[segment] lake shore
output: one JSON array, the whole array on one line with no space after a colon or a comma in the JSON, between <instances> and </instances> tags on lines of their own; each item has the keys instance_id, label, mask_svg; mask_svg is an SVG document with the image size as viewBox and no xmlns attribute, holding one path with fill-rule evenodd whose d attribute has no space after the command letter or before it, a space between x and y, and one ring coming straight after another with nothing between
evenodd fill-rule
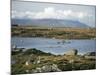
<instances>
[{"instance_id":1,"label":"lake shore","mask_svg":"<svg viewBox=\"0 0 100 75\"><path fill-rule=\"evenodd\" d=\"M11 64L12 70L11 74L26 74L31 73L29 74L37 73L54 72L70 71L85 70L96 69L96 62L95 45L95 41L96 33L95 28L58 28L48 28L42 27L44 28L38 27L21 27L17 26L19 27L12 27L12 33L11 31L12 37L12 45L16 45L13 47L12 46L11 55ZM80 54L80 51L86 52L84 54ZM66 50L69 49L69 51ZM90 50L89 51L89 52L86 51ZM59 54L54 54L57 53ZM62 53L64 54L61 54Z\"/></svg>"},{"instance_id":2,"label":"lake shore","mask_svg":"<svg viewBox=\"0 0 100 75\"><path fill-rule=\"evenodd\" d=\"M57 28L43 27L29 27L19 26L17 27L12 27L12 31L11 34L12 32L12 37L16 37L14 36L19 37L42 37L47 38L62 39L95 39L96 35L96 29L94 28Z\"/></svg>"},{"instance_id":3,"label":"lake shore","mask_svg":"<svg viewBox=\"0 0 100 75\"><path fill-rule=\"evenodd\" d=\"M76 52L74 56L73 53L70 55L65 54L63 55L55 55L50 53L46 53L36 49L35 48L31 49L27 49L27 50L23 52L23 50L22 50L23 48L17 48L13 50L12 53L12 61L13 61L11 65L12 67L12 74L17 74L32 73L30 74L37 73L52 72L70 71L75 70L73 71L80 70L84 70L95 69L96 67L96 63L95 52L91 52L84 55L78 55Z\"/></svg>"},{"instance_id":4,"label":"lake shore","mask_svg":"<svg viewBox=\"0 0 100 75\"><path fill-rule=\"evenodd\" d=\"M28 49L31 48L35 48L45 52L50 52L54 54L61 54L61 55L68 50L69 50L74 48L79 50L79 53L83 54L84 52L95 51L96 46L95 45L96 41L95 43L95 40L91 39L92 40L86 39L78 39L80 40L74 39L70 40L60 39L54 39L46 38L34 37L36 38L32 37L30 38L22 37L12 37L11 44L12 42L12 47L16 46L18 48L24 48Z\"/></svg>"}]
</instances>

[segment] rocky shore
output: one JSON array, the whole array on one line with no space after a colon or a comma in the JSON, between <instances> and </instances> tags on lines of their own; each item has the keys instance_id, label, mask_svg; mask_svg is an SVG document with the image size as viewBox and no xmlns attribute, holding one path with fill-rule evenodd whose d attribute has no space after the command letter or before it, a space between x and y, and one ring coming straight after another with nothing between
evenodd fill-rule
<instances>
[{"instance_id":1,"label":"rocky shore","mask_svg":"<svg viewBox=\"0 0 100 75\"><path fill-rule=\"evenodd\" d=\"M78 50L76 49L69 50L67 53L66 51L64 55L56 55L49 53L43 52L34 48L33 49L29 49L25 50L25 48L15 48L17 49L13 49L12 52L12 66L11 64L12 68L11 67L12 71L12 74L18 74L33 73L37 73L52 72L70 71L75 70L82 70L95 69L96 67L96 60L95 56L96 56L95 52L90 52L83 55L79 55L78 52Z\"/></svg>"}]
</instances>

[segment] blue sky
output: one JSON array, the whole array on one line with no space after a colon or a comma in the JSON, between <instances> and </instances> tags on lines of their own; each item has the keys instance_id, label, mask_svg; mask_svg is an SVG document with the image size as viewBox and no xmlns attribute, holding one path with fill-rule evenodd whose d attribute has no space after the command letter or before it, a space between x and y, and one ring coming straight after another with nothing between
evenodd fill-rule
<instances>
[{"instance_id":1,"label":"blue sky","mask_svg":"<svg viewBox=\"0 0 100 75\"><path fill-rule=\"evenodd\" d=\"M27 19L42 19L46 18L61 19L76 20L86 24L90 26L95 27L95 20L96 14L95 16L96 10L95 12L96 7L95 6L81 5L76 5L66 4L62 4L46 3L33 2L17 1L12 1L12 18Z\"/></svg>"}]
</instances>

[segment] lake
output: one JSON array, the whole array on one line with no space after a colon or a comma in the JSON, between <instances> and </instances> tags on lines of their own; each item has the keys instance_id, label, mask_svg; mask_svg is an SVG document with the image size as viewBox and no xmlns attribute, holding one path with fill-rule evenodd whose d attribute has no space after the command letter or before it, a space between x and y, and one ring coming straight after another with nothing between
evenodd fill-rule
<instances>
[{"instance_id":1,"label":"lake","mask_svg":"<svg viewBox=\"0 0 100 75\"><path fill-rule=\"evenodd\" d=\"M56 39L52 38L54 39L46 38L28 38L24 37L26 38L22 37L12 37L11 42L12 45L15 45L19 48L28 48L26 49L31 48L35 48L45 52L49 52L55 54L63 54L67 52L68 50L73 49L78 49L79 53L82 54L93 51L96 51L96 40L92 39L93 40L85 40L87 39L83 40L68 40Z\"/></svg>"}]
</instances>

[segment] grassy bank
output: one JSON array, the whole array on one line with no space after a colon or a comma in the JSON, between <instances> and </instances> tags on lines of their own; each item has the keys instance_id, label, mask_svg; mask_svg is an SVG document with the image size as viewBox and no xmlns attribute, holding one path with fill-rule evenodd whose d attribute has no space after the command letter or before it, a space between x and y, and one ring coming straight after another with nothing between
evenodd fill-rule
<instances>
[{"instance_id":1,"label":"grassy bank","mask_svg":"<svg viewBox=\"0 0 100 75\"><path fill-rule=\"evenodd\" d=\"M12 36L23 37L44 37L49 38L64 39L94 39L96 36L96 29L94 28L63 28L65 27L59 28L55 28L41 27L23 27L19 26L17 27L12 27L12 33L11 31Z\"/></svg>"}]
</instances>

